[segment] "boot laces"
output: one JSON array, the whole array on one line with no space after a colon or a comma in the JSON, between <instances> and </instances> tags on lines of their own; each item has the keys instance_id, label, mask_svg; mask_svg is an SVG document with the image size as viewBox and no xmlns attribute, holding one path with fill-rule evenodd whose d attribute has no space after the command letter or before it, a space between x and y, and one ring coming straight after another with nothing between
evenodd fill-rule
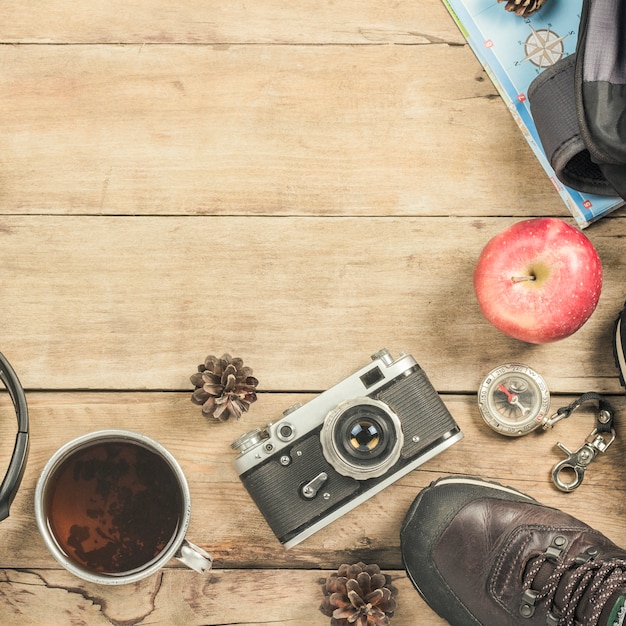
<instances>
[{"instance_id":1,"label":"boot laces","mask_svg":"<svg viewBox=\"0 0 626 626\"><path fill-rule=\"evenodd\" d=\"M582 564L575 558L569 559L557 559L554 569L540 590L536 592L536 602L544 601L551 610L556 626L598 626L599 619L609 597L621 587L626 587L626 560L617 558L600 561L589 561ZM523 592L530 589L543 564L547 561L554 561L548 554L543 553L538 555L526 572L523 582ZM584 597L588 604L582 622L575 621L577 608ZM552 611L557 592L559 590L559 603L562 608L559 616ZM568 578L563 589L559 589L562 577L567 574Z\"/></svg>"}]
</instances>

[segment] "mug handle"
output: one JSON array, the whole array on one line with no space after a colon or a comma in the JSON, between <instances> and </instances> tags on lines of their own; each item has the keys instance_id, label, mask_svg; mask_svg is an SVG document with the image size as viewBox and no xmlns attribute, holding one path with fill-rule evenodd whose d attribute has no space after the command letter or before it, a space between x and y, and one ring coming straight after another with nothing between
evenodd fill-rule
<instances>
[{"instance_id":1,"label":"mug handle","mask_svg":"<svg viewBox=\"0 0 626 626\"><path fill-rule=\"evenodd\" d=\"M190 568L202 574L206 573L211 569L213 560L212 556L199 547L185 539L175 557L180 561Z\"/></svg>"}]
</instances>

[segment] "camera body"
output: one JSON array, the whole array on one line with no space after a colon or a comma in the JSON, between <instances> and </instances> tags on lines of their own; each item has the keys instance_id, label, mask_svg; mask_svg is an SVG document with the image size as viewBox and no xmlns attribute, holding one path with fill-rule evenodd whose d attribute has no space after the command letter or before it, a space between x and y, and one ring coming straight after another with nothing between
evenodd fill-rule
<instances>
[{"instance_id":1,"label":"camera body","mask_svg":"<svg viewBox=\"0 0 626 626\"><path fill-rule=\"evenodd\" d=\"M279 421L246 433L231 445L241 453L234 462L240 479L281 543L289 549L461 439L463 434L423 371L412 356L403 354L395 361L384 348L372 356L372 362L305 404L288 408Z\"/></svg>"}]
</instances>

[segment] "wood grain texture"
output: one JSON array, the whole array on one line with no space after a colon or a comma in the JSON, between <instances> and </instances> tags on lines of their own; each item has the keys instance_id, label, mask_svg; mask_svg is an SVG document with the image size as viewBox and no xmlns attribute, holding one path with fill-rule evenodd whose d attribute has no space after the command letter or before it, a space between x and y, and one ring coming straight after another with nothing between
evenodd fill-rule
<instances>
[{"instance_id":1,"label":"wood grain texture","mask_svg":"<svg viewBox=\"0 0 626 626\"><path fill-rule=\"evenodd\" d=\"M591 409L585 406L553 430L517 439L502 437L486 427L479 416L475 395L443 395L443 399L465 435L464 439L289 551L280 545L242 485L233 465L236 454L229 445L245 432L281 418L283 410L297 402L307 402L313 395L264 393L239 422L209 422L190 400L190 393L29 393L32 427L32 444L27 472L9 519L3 522L3 541L0 547L0 564L13 568L53 567L55 562L45 549L34 524L33 500L36 481L48 458L64 443L89 431L118 427L144 433L163 444L180 463L191 487L192 511L188 538L214 555L216 568L337 568L342 562L373 561L388 569L402 569L398 538L401 522L416 494L433 480L444 475L476 475L518 488L544 503L566 510L590 523L618 542L621 538L626 501L622 469L626 460L623 437L591 464L582 487L572 494L562 494L550 483L551 468L565 456L556 446L557 440L574 449L580 446L595 424ZM12 423L1 424L5 450L11 441ZM626 398L609 397L619 415L625 410ZM572 396L553 398L552 411L571 402Z\"/></svg>"},{"instance_id":2,"label":"wood grain texture","mask_svg":"<svg viewBox=\"0 0 626 626\"><path fill-rule=\"evenodd\" d=\"M440 476L468 474L508 484L586 521L619 544L624 539L626 451L620 426L626 403L612 356L613 324L625 301L623 241L626 237L626 210L620 210L585 230L604 262L604 287L597 311L577 334L553 345L531 346L505 337L486 322L473 296L472 271L481 249L493 235L526 216L558 216L573 222L497 93L440 0L323 1L234 3L154 0L32 3L10 0L3 5L0 34L0 346L26 387L31 421L31 450L24 480L0 532L0 623L12 625L131 624L275 626L329 624L318 608L322 599L320 580L344 562L378 562L400 591L393 626L445 626L416 593L403 570L398 536L402 520L418 492ZM465 438L289 551L279 544L237 476L231 442L248 430L277 421L288 406L309 400L364 365L383 346L415 355L460 426ZM178 459L189 481L193 506L188 538L215 556L215 570L205 578L172 561L159 573L134 585L113 588L88 584L64 571L47 551L34 523L34 491L43 465L60 445L86 432L109 428L137 430L159 441ZM605 393L617 411L618 438L611 448L592 463L580 489L568 495L554 489L550 469L564 457L556 443L579 447L594 423L586 408L548 432L517 439L502 438L482 424L475 393L484 375L495 366L515 359L542 372L552 392L552 411L589 389ZM208 353L240 355L260 380L258 400L239 422L211 423L190 400L190 376ZM7 465L16 430L8 396L0 392L0 468Z\"/></svg>"},{"instance_id":3,"label":"wood grain texture","mask_svg":"<svg viewBox=\"0 0 626 626\"><path fill-rule=\"evenodd\" d=\"M473 292L472 272L481 249L492 236L514 222L515 218L404 218L158 217L7 217L0 219L0 262L12 279L4 284L1 339L3 350L18 370L25 386L34 389L188 389L190 375L210 352L229 352L243 358L259 378L261 391L323 391L366 364L373 353L385 345L396 355L402 351L413 354L440 392L474 392L488 370L511 359L526 362L543 374L554 392L581 392L590 389L615 393L620 389L611 346L614 321L624 301L622 236L626 235L626 220L608 219L588 231L604 263L604 289L596 312L578 333L558 343L535 347L512 340L493 328L482 316Z\"/></svg>"},{"instance_id":4,"label":"wood grain texture","mask_svg":"<svg viewBox=\"0 0 626 626\"><path fill-rule=\"evenodd\" d=\"M585 408L550 433L512 440L490 432L479 418L473 396L444 396L444 400L466 435L463 440L289 551L280 546L242 486L232 464L234 455L228 444L246 430L276 419L276 415L296 401L305 402L312 396L299 394L263 394L241 421L223 424L206 421L184 393L29 393L33 435L30 462L10 518L3 523L3 541L0 545L0 609L3 624L129 624L152 623L175 624L275 624L283 626L296 622L322 626L329 621L317 610L321 599L320 579L344 562L377 562L393 579L400 603L392 623L402 626L440 626L445 623L424 605L403 572L399 549L399 528L408 508L420 489L442 475L469 474L497 480L522 490L542 502L569 511L619 542L623 537L625 449L622 438L590 467L583 486L571 495L558 492L549 482L550 467L563 457L555 447L556 440L572 446L582 443L594 420ZM192 516L188 538L213 553L216 570L205 578L172 562L162 572L134 585L112 588L83 582L61 569L45 549L33 523L33 494L37 478L48 457L62 444L82 433L103 428L135 429L160 440L180 462L189 482L192 499ZM11 426L5 420L0 427L0 441L10 441ZM609 398L621 414L626 400L622 397ZM570 401L571 397L559 397L552 410Z\"/></svg>"},{"instance_id":5,"label":"wood grain texture","mask_svg":"<svg viewBox=\"0 0 626 626\"><path fill-rule=\"evenodd\" d=\"M63 571L53 570L22 571L0 570L0 609L6 626L23 626L45 624L68 624L89 626L156 623L197 626L212 624L223 626L242 624L250 626L288 626L299 623L314 626L328 626L330 620L318 610L323 597L320 583L331 571L309 570L215 570L206 580L185 570L167 570L129 588L103 588L80 582ZM398 608L391 622L395 626L443 626L447 623L432 613L414 590L403 571L389 571L393 584L398 590Z\"/></svg>"},{"instance_id":6,"label":"wood grain texture","mask_svg":"<svg viewBox=\"0 0 626 626\"><path fill-rule=\"evenodd\" d=\"M567 215L567 211L473 54L462 46L184 46L102 45L80 46L0 46L0 143L0 213L110 214L401 215L462 215L469 209L472 215Z\"/></svg>"},{"instance_id":7,"label":"wood grain texture","mask_svg":"<svg viewBox=\"0 0 626 626\"><path fill-rule=\"evenodd\" d=\"M128 4L118 0L71 4L58 0L34 7L29 3L10 0L3 6L3 19L0 25L0 40L15 43L35 42L40 43L185 43L208 44L236 43L305 44L414 44L445 43L460 45L465 41L441 2L418 2L387 0L365 4L352 0L345 0L339 3L320 0L304 0L296 5L276 0L265 0L251 4L243 2L222 3L211 0L202 3L186 0L173 4L158 0L141 0Z\"/></svg>"}]
</instances>

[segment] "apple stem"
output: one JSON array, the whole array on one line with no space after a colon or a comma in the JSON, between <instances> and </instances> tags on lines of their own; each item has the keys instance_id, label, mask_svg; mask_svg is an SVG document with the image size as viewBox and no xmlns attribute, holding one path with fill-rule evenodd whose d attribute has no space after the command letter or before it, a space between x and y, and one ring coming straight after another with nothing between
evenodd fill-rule
<instances>
[{"instance_id":1,"label":"apple stem","mask_svg":"<svg viewBox=\"0 0 626 626\"><path fill-rule=\"evenodd\" d=\"M522 282L527 281L532 281L536 280L536 276L532 275L528 275L530 276L515 276L511 277L511 281L514 283Z\"/></svg>"}]
</instances>

